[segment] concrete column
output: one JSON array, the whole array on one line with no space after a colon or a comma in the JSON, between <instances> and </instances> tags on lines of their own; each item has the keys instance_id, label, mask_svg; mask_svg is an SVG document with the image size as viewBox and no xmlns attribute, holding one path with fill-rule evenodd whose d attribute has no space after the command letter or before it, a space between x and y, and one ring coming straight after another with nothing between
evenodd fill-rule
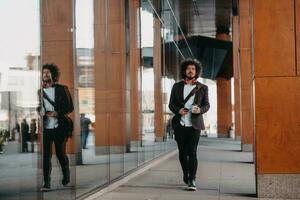
<instances>
[{"instance_id":1,"label":"concrete column","mask_svg":"<svg viewBox=\"0 0 300 200\"><path fill-rule=\"evenodd\" d=\"M60 83L68 86L74 105L74 111L69 116L73 119L74 127L73 137L68 140L67 145L67 152L70 159L71 173L71 185L75 185L75 176L76 154L80 155L81 148L80 147L80 140L78 106L78 90L74 83L74 72L75 68L74 57L74 50L73 31L74 23L73 19L74 11L74 1L45 0L41 2L41 12L42 16L41 25L41 63L55 63L59 67L60 73L60 77L59 81ZM80 157L78 162L80 163Z\"/></svg>"},{"instance_id":2,"label":"concrete column","mask_svg":"<svg viewBox=\"0 0 300 200\"><path fill-rule=\"evenodd\" d=\"M126 70L125 29L125 2L117 0L94 0L94 26L95 48L94 54L95 58L95 113L96 117L95 128L95 139L96 153L121 153L125 151L125 145L126 121L128 113L128 107L126 104L126 98L130 98L130 93L126 85Z\"/></svg>"},{"instance_id":3,"label":"concrete column","mask_svg":"<svg viewBox=\"0 0 300 200\"><path fill-rule=\"evenodd\" d=\"M280 1L281 0L268 1L252 0L253 34L254 82L255 136L256 167L257 177L257 192L259 198L269 198L300 199L300 148L299 144L300 138L300 114L300 105L299 101L300 97L300 78L297 72L297 67L296 62L300 60L296 53L300 50L296 38L299 32L298 24L300 8L300 2L292 0Z\"/></svg>"},{"instance_id":4,"label":"concrete column","mask_svg":"<svg viewBox=\"0 0 300 200\"><path fill-rule=\"evenodd\" d=\"M218 78L217 81L217 113L218 133L218 137L229 137L229 131L232 124L232 113L231 92L231 81L223 78ZM217 39L222 40L227 40L225 41L231 40L230 36L226 33L218 33L216 37Z\"/></svg>"},{"instance_id":5,"label":"concrete column","mask_svg":"<svg viewBox=\"0 0 300 200\"><path fill-rule=\"evenodd\" d=\"M240 57L241 91L241 111L242 109L241 115L242 149L244 151L253 151L254 134L253 113L253 93L252 95L253 90L252 83L253 79L251 61L251 48L250 25L251 27L250 20L250 0L242 0L239 2L240 12L239 21L240 27L239 25L240 31L239 29L240 35Z\"/></svg>"}]
</instances>

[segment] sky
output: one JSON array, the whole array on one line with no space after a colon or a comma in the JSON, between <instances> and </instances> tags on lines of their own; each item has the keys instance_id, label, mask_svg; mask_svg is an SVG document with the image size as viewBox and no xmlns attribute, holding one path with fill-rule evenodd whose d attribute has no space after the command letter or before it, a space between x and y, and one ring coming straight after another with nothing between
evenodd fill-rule
<instances>
[{"instance_id":1,"label":"sky","mask_svg":"<svg viewBox=\"0 0 300 200\"><path fill-rule=\"evenodd\" d=\"M26 67L26 61L25 57L30 53L33 55L40 55L40 17L39 8L40 0L0 0L0 25L1 29L0 34L0 70L11 67ZM77 48L94 48L93 31L93 0L76 0L76 44ZM153 17L151 13L143 11L141 15L143 23L141 24L142 36L142 47L148 46L153 46Z\"/></svg>"},{"instance_id":2,"label":"sky","mask_svg":"<svg viewBox=\"0 0 300 200\"><path fill-rule=\"evenodd\" d=\"M39 0L0 0L0 25L1 29L0 34L0 70L4 68L13 67L26 67L26 61L25 56L30 53L34 55L39 55L40 49L40 33L39 29L40 24L39 20Z\"/></svg>"}]
</instances>

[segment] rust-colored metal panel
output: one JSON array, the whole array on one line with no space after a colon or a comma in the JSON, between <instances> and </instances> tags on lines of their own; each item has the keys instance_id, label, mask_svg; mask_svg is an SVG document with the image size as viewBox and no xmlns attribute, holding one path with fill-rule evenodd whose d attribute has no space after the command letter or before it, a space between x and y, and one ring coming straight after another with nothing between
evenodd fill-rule
<instances>
[{"instance_id":1,"label":"rust-colored metal panel","mask_svg":"<svg viewBox=\"0 0 300 200\"><path fill-rule=\"evenodd\" d=\"M231 94L231 81L229 80L223 79L219 78L221 79L217 79L217 114L218 132L218 136L221 137L228 137L229 130L232 124L232 113Z\"/></svg>"},{"instance_id":2,"label":"rust-colored metal panel","mask_svg":"<svg viewBox=\"0 0 300 200\"><path fill-rule=\"evenodd\" d=\"M125 1L115 0L108 0L108 17L107 19L109 24L117 24L124 23L125 15Z\"/></svg>"},{"instance_id":3,"label":"rust-colored metal panel","mask_svg":"<svg viewBox=\"0 0 300 200\"><path fill-rule=\"evenodd\" d=\"M240 17L239 20L239 25L240 39L240 48L243 49L249 49L251 46L251 40L250 33L251 35L250 28L250 17Z\"/></svg>"},{"instance_id":4,"label":"rust-colored metal panel","mask_svg":"<svg viewBox=\"0 0 300 200\"><path fill-rule=\"evenodd\" d=\"M154 98L155 108L154 117L155 137L158 138L162 138L164 134L164 128L163 109L162 88L161 79L162 81L161 67L162 69L161 62L161 46L162 48L161 41L161 34L160 29L161 31L161 26L160 21L156 18L153 19L154 27L154 45L153 52L154 58L153 56L154 72Z\"/></svg>"},{"instance_id":5,"label":"rust-colored metal panel","mask_svg":"<svg viewBox=\"0 0 300 200\"><path fill-rule=\"evenodd\" d=\"M233 60L234 84L234 109L235 133L235 137L238 138L241 136L241 132L240 127L241 129L240 111L241 113L240 106L240 74L239 55L239 36L240 38L239 31L239 19L237 16L233 16L232 24L233 28L233 38L232 36L233 44Z\"/></svg>"},{"instance_id":6,"label":"rust-colored metal panel","mask_svg":"<svg viewBox=\"0 0 300 200\"><path fill-rule=\"evenodd\" d=\"M239 0L239 16L242 17L249 17L250 9L250 0Z\"/></svg>"},{"instance_id":7,"label":"rust-colored metal panel","mask_svg":"<svg viewBox=\"0 0 300 200\"><path fill-rule=\"evenodd\" d=\"M241 49L240 54L241 76L241 116L242 130L241 128L242 136L242 144L253 144L254 142L254 134L253 113L252 84L252 80L251 59L251 53L249 49Z\"/></svg>"},{"instance_id":8,"label":"rust-colored metal panel","mask_svg":"<svg viewBox=\"0 0 300 200\"><path fill-rule=\"evenodd\" d=\"M296 18L296 24L295 22L296 28L296 45L297 51L296 49L297 55L297 63L296 61L297 65L296 64L297 72L297 76L300 76L300 0L295 0L295 4Z\"/></svg>"},{"instance_id":9,"label":"rust-colored metal panel","mask_svg":"<svg viewBox=\"0 0 300 200\"><path fill-rule=\"evenodd\" d=\"M126 86L125 81L126 72L125 71L125 54L117 53L110 53L112 54L108 54L107 57L108 64L106 67L107 76L108 75L110 76L105 79L110 82L107 87L107 89L116 90L121 90L125 91Z\"/></svg>"},{"instance_id":10,"label":"rust-colored metal panel","mask_svg":"<svg viewBox=\"0 0 300 200\"><path fill-rule=\"evenodd\" d=\"M272 76L295 76L296 72L295 67L295 40L294 0L253 0L253 12L254 44L255 77Z\"/></svg>"},{"instance_id":11,"label":"rust-colored metal panel","mask_svg":"<svg viewBox=\"0 0 300 200\"><path fill-rule=\"evenodd\" d=\"M119 23L121 24L109 24L108 27L107 47L111 53L125 53L125 27L124 23Z\"/></svg>"},{"instance_id":12,"label":"rust-colored metal panel","mask_svg":"<svg viewBox=\"0 0 300 200\"><path fill-rule=\"evenodd\" d=\"M66 25L72 27L73 19L73 1L50 0L43 0L45 1L41 1L41 7L42 13L41 11L42 16L42 20L41 22L43 26L54 25Z\"/></svg>"},{"instance_id":13,"label":"rust-colored metal panel","mask_svg":"<svg viewBox=\"0 0 300 200\"><path fill-rule=\"evenodd\" d=\"M128 112L126 102L126 98L129 98L130 94L126 87L125 54L125 6L124 1L108 0L110 1L98 0L93 2L95 6L94 13L94 19L95 23L94 27L95 55L95 82L97 83L95 86L95 99L96 125L94 133L95 133L95 146L100 149L109 146L125 145L126 116Z\"/></svg>"},{"instance_id":14,"label":"rust-colored metal panel","mask_svg":"<svg viewBox=\"0 0 300 200\"><path fill-rule=\"evenodd\" d=\"M59 67L60 73L60 78L59 83L69 86L68 87L76 109L78 98L78 93L76 93L76 88L74 88L74 76L73 50L74 46L73 39L73 33L71 29L73 26L73 17L74 13L73 6L73 1L46 0L41 2L41 14L42 12L41 31L42 35L41 40L41 63L55 63ZM74 123L74 131L73 135L75 136L68 140L66 152L72 154L80 150L76 147L73 139L79 135L79 123L78 115L75 120L75 112L72 112L69 116L73 119Z\"/></svg>"},{"instance_id":15,"label":"rust-colored metal panel","mask_svg":"<svg viewBox=\"0 0 300 200\"><path fill-rule=\"evenodd\" d=\"M130 48L129 57L130 67L130 101L131 103L130 107L131 121L131 141L139 141L141 138L141 133L140 118L139 101L140 97L139 90L138 86L139 86L138 80L140 63L140 50L137 44L138 44L138 39L137 35L138 31L137 21L138 17L137 10L138 10L140 5L139 6L140 1L138 0L131 0L133 1L129 1L129 14Z\"/></svg>"},{"instance_id":16,"label":"rust-colored metal panel","mask_svg":"<svg viewBox=\"0 0 300 200\"><path fill-rule=\"evenodd\" d=\"M106 23L106 17L108 10L106 8L107 4L106 6L106 0L94 0L94 24L101 25L105 25Z\"/></svg>"},{"instance_id":17,"label":"rust-colored metal panel","mask_svg":"<svg viewBox=\"0 0 300 200\"><path fill-rule=\"evenodd\" d=\"M240 41L240 48L242 49L246 48L250 48L251 44L251 40L250 33L251 35L250 28L250 5L249 0L240 0L239 3L240 12L239 19L239 23Z\"/></svg>"},{"instance_id":18,"label":"rust-colored metal panel","mask_svg":"<svg viewBox=\"0 0 300 200\"><path fill-rule=\"evenodd\" d=\"M109 145L112 146L123 146L125 143L125 129L126 125L125 118L125 113L110 113L109 116L108 130L109 138Z\"/></svg>"},{"instance_id":19,"label":"rust-colored metal panel","mask_svg":"<svg viewBox=\"0 0 300 200\"><path fill-rule=\"evenodd\" d=\"M255 117L256 139L256 165L258 174L275 173L275 174L286 173L300 173L300 117L299 112L300 114L300 77L274 77L272 78L256 78L255 83Z\"/></svg>"}]
</instances>

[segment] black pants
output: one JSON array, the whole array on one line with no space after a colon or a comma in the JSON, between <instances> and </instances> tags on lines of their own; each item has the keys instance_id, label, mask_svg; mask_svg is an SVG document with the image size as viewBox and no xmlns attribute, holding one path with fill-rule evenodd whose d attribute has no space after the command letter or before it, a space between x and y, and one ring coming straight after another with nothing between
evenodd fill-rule
<instances>
[{"instance_id":1,"label":"black pants","mask_svg":"<svg viewBox=\"0 0 300 200\"><path fill-rule=\"evenodd\" d=\"M22 152L28 152L28 143L27 145L28 138L26 133L22 133Z\"/></svg>"},{"instance_id":2,"label":"black pants","mask_svg":"<svg viewBox=\"0 0 300 200\"><path fill-rule=\"evenodd\" d=\"M52 143L56 144L55 145L55 152L61 166L62 172L65 177L69 172L69 162L68 158L65 153L66 147L67 138L62 137L59 132L58 129L44 129L43 140L43 170L44 180L45 184L50 184L50 178L52 166L51 162L52 152Z\"/></svg>"},{"instance_id":3,"label":"black pants","mask_svg":"<svg viewBox=\"0 0 300 200\"><path fill-rule=\"evenodd\" d=\"M197 160L197 148L200 136L200 130L197 130L192 127L187 127L179 126L174 130L175 135L175 139L177 143L179 151L179 158L183 173L188 173L190 179L195 179L197 170L198 163Z\"/></svg>"},{"instance_id":4,"label":"black pants","mask_svg":"<svg viewBox=\"0 0 300 200\"><path fill-rule=\"evenodd\" d=\"M82 147L83 148L85 149L86 147L87 139L89 135L89 131L81 131L81 135Z\"/></svg>"}]
</instances>

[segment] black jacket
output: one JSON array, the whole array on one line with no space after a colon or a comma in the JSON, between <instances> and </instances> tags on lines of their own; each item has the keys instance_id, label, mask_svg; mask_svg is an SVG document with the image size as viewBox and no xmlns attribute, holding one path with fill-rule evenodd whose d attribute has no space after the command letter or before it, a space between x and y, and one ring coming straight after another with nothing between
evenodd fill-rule
<instances>
[{"instance_id":1,"label":"black jacket","mask_svg":"<svg viewBox=\"0 0 300 200\"><path fill-rule=\"evenodd\" d=\"M55 84L54 86L55 90L55 105L54 109L58 114L58 119L59 119L72 112L73 112L74 108L73 104L72 99L67 86L59 84ZM39 90L39 98L43 99L40 94L41 90ZM38 110L39 112L40 110L40 106Z\"/></svg>"},{"instance_id":2,"label":"black jacket","mask_svg":"<svg viewBox=\"0 0 300 200\"><path fill-rule=\"evenodd\" d=\"M205 128L202 114L203 114L209 110L210 106L208 96L208 87L205 85L198 82L197 83L197 87L201 87L200 88L195 94L195 96L193 104L197 105L199 106L201 110L199 114L194 114L192 113L191 119L193 127L198 130L204 130ZM169 104L169 108L180 120L181 116L179 113L179 110L184 107L183 103L184 99L183 95L184 91L184 83L185 82L182 81L175 83L172 88ZM177 123L181 123L179 119Z\"/></svg>"}]
</instances>

